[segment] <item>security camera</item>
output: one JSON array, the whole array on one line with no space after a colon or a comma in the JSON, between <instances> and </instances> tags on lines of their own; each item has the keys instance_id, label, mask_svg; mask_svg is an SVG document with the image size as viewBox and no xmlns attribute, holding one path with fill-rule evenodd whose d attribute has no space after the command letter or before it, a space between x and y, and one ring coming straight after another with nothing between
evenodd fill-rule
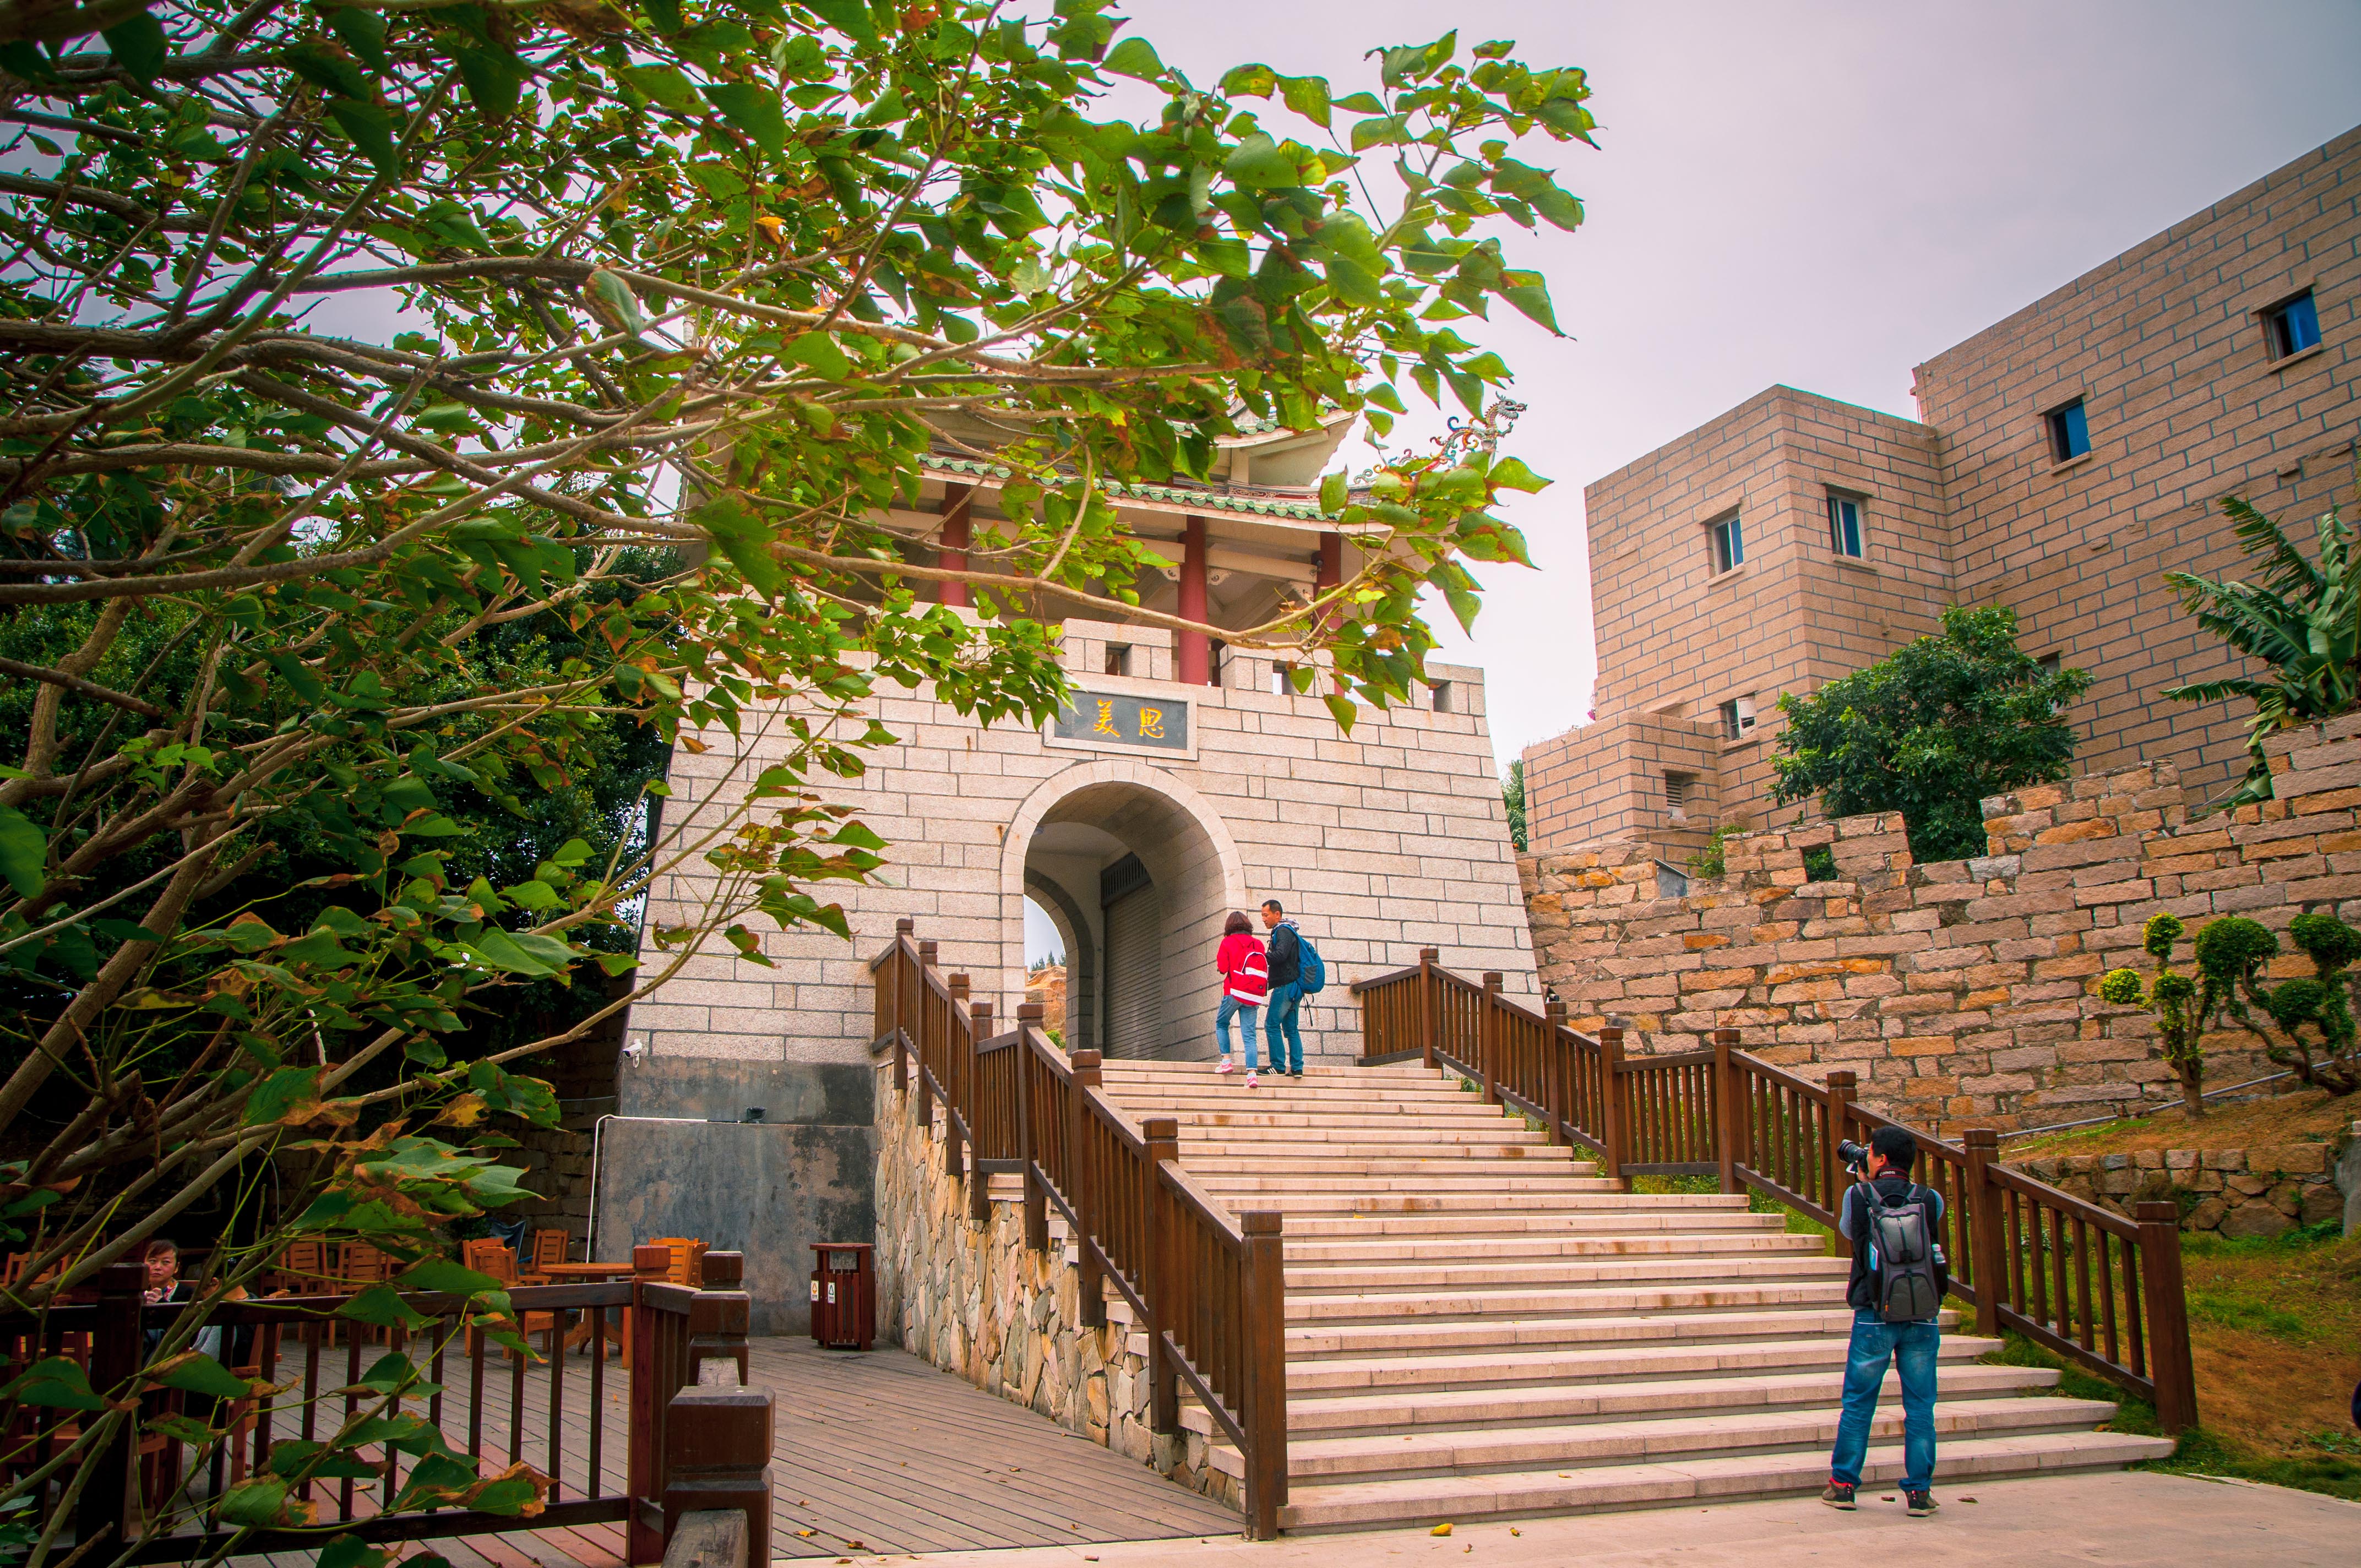
<instances>
[{"instance_id":1,"label":"security camera","mask_svg":"<svg viewBox=\"0 0 2361 1568\"><path fill-rule=\"evenodd\" d=\"M634 1068L643 1065L645 1058L653 1052L650 1038L646 1034L636 1032L628 1036L622 1047L622 1056Z\"/></svg>"}]
</instances>

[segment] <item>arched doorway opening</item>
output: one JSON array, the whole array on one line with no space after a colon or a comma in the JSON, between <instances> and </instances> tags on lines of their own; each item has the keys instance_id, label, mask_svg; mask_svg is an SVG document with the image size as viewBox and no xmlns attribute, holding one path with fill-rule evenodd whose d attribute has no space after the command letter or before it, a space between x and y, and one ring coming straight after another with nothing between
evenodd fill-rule
<instances>
[{"instance_id":1,"label":"arched doorway opening","mask_svg":"<svg viewBox=\"0 0 2361 1568\"><path fill-rule=\"evenodd\" d=\"M1111 761L1081 766L1048 782L1018 815L1007 844L1019 891L1049 914L1064 939L1068 964L1068 1006L1063 1029L1069 1049L1096 1048L1112 1057L1198 1059L1213 1055L1212 1021L1219 992L1212 960L1226 914L1245 904L1240 861L1218 817L1180 781L1146 765Z\"/></svg>"}]
</instances>

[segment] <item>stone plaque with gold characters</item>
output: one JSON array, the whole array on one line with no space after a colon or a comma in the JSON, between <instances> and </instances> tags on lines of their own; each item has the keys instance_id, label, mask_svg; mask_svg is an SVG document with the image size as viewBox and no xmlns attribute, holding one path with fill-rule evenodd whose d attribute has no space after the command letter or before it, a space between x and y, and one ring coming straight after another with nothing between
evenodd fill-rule
<instances>
[{"instance_id":1,"label":"stone plaque with gold characters","mask_svg":"<svg viewBox=\"0 0 2361 1568\"><path fill-rule=\"evenodd\" d=\"M1137 748L1172 752L1190 752L1190 704L1185 700L1077 690L1053 722L1050 733L1054 740L1088 745Z\"/></svg>"}]
</instances>

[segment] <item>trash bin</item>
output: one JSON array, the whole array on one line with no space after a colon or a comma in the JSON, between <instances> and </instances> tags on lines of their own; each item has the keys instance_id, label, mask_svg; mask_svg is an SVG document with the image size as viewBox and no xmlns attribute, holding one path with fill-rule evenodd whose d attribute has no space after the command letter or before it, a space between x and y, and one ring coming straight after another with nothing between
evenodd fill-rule
<instances>
[{"instance_id":1,"label":"trash bin","mask_svg":"<svg viewBox=\"0 0 2361 1568\"><path fill-rule=\"evenodd\" d=\"M872 1245L860 1243L812 1243L816 1256L810 1288L811 1335L823 1348L871 1350L874 1337L875 1291Z\"/></svg>"}]
</instances>

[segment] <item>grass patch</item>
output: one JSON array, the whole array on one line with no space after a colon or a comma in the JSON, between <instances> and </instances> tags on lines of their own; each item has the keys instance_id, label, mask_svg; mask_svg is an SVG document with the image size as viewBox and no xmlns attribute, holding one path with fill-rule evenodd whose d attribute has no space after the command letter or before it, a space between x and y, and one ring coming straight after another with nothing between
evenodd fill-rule
<instances>
[{"instance_id":1,"label":"grass patch","mask_svg":"<svg viewBox=\"0 0 2361 1568\"><path fill-rule=\"evenodd\" d=\"M2201 1426L2182 1433L2173 1455L2138 1467L2173 1473L2225 1476L2361 1500L2361 1436L2351 1427L2349 1400L2361 1372L2361 1237L2340 1238L2334 1226L2319 1224L2268 1239L2185 1238L2183 1252ZM2060 1394L2118 1403L2111 1430L2155 1434L2158 1430L2153 1409L2105 1381L2013 1334L1988 1360L2002 1364L2057 1367Z\"/></svg>"},{"instance_id":2,"label":"grass patch","mask_svg":"<svg viewBox=\"0 0 2361 1568\"><path fill-rule=\"evenodd\" d=\"M1758 1214L1776 1214L1783 1218L1786 1234L1810 1235L1833 1242L1836 1238L1832 1229L1750 1187L1745 1189L1750 1212ZM1636 1175L1630 1179L1632 1191L1640 1193L1679 1194L1718 1193L1720 1190L1718 1177L1698 1174L1695 1175Z\"/></svg>"},{"instance_id":3,"label":"grass patch","mask_svg":"<svg viewBox=\"0 0 2361 1568\"><path fill-rule=\"evenodd\" d=\"M2202 1117L2192 1119L2178 1105L2085 1128L2003 1142L2003 1157L2008 1160L2070 1155L2127 1153L2172 1148L2224 1149L2334 1142L2351 1120L2351 1108L2320 1090L2297 1087L2280 1094L2263 1091L2260 1098L2210 1105Z\"/></svg>"}]
</instances>

